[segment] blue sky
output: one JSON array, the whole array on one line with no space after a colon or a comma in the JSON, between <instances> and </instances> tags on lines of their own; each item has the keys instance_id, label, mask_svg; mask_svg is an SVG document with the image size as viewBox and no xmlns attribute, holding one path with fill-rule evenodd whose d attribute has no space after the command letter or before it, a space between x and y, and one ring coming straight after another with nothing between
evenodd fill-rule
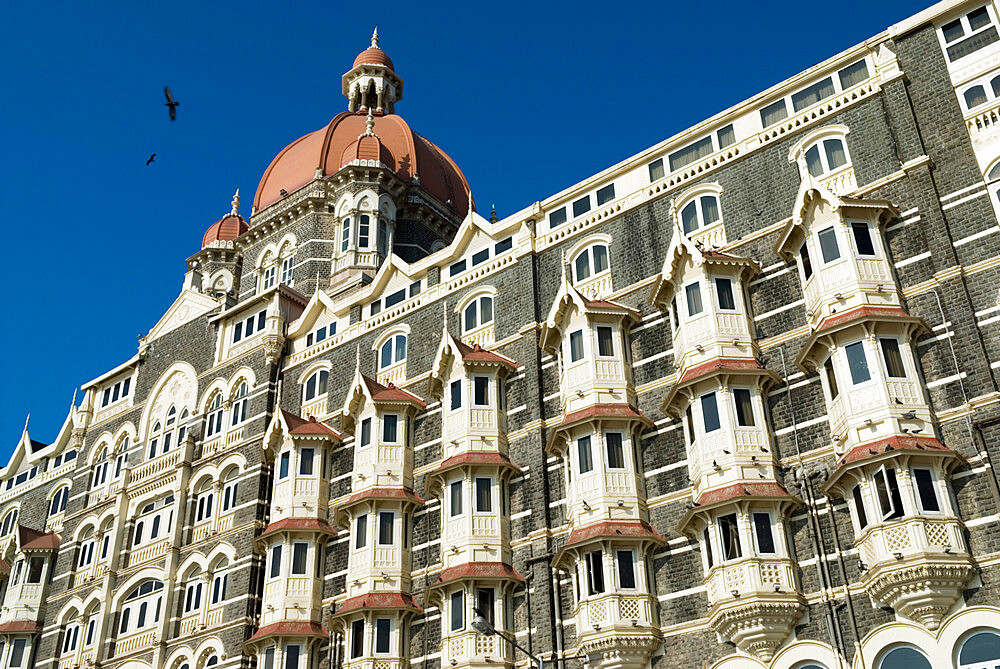
<instances>
[{"instance_id":1,"label":"blue sky","mask_svg":"<svg viewBox=\"0 0 1000 669\"><path fill-rule=\"evenodd\" d=\"M494 202L501 217L548 196L881 31L926 6L914 2L842 0L833 12L828 4L778 3L438 3L248 2L239 4L205 2L6 3L0 23L0 59L5 69L0 94L0 202L6 251L0 346L0 458L5 463L30 411L32 438L53 440L66 415L75 388L132 356L138 334L148 332L181 289L185 259L198 250L203 231L228 210L233 190L241 188L246 216L262 171L283 145L324 124L346 106L339 81L378 24L382 45L405 81L405 96L395 109L418 131L447 151L464 170L482 213ZM180 103L178 122L169 123L162 86L170 85Z\"/></svg>"}]
</instances>

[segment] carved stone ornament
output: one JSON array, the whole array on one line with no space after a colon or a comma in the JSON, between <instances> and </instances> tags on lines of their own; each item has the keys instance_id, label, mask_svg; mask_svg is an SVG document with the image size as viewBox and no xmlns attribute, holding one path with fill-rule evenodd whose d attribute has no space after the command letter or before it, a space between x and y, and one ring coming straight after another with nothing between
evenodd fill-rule
<instances>
[{"instance_id":1,"label":"carved stone ornament","mask_svg":"<svg viewBox=\"0 0 1000 669\"><path fill-rule=\"evenodd\" d=\"M710 624L722 636L729 639L741 650L756 657L766 663L773 657L775 652L787 638L796 622L800 619L806 609L799 595L786 593L769 597L765 599L759 596L747 597L729 601L715 609L710 617Z\"/></svg>"}]
</instances>

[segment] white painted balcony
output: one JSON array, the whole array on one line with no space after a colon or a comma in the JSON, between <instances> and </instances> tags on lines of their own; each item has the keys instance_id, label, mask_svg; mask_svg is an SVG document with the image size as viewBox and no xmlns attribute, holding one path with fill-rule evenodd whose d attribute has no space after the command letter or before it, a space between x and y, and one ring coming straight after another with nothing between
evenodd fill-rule
<instances>
[{"instance_id":1,"label":"white painted balcony","mask_svg":"<svg viewBox=\"0 0 1000 669\"><path fill-rule=\"evenodd\" d=\"M578 604L576 609L577 627L582 635L594 630L599 631L603 627L620 626L630 628L635 626L648 627L653 625L652 612L653 597L647 594L641 593L629 594L613 592L589 597Z\"/></svg>"},{"instance_id":2,"label":"white painted balcony","mask_svg":"<svg viewBox=\"0 0 1000 669\"><path fill-rule=\"evenodd\" d=\"M140 649L156 644L156 635L154 630L144 632L120 637L116 640L114 656L119 657Z\"/></svg>"},{"instance_id":3,"label":"white painted balcony","mask_svg":"<svg viewBox=\"0 0 1000 669\"><path fill-rule=\"evenodd\" d=\"M712 604L757 594L773 594L777 589L784 593L793 592L796 588L794 564L788 558L772 558L748 557L743 559L714 566L704 580L709 599Z\"/></svg>"}]
</instances>

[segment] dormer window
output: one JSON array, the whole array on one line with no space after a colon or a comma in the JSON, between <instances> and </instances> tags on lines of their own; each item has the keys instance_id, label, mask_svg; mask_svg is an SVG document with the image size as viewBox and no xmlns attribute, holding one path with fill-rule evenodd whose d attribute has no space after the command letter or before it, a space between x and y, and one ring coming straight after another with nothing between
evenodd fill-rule
<instances>
[{"instance_id":1,"label":"dormer window","mask_svg":"<svg viewBox=\"0 0 1000 669\"><path fill-rule=\"evenodd\" d=\"M303 402L308 402L327 393L329 374L329 370L318 370L308 377L307 381L303 385Z\"/></svg>"},{"instance_id":2,"label":"dormer window","mask_svg":"<svg viewBox=\"0 0 1000 669\"><path fill-rule=\"evenodd\" d=\"M383 343L380 349L379 360L380 369L385 369L391 366L405 361L406 355L407 338L405 334L398 334L391 337Z\"/></svg>"},{"instance_id":3,"label":"dormer window","mask_svg":"<svg viewBox=\"0 0 1000 669\"><path fill-rule=\"evenodd\" d=\"M128 397L130 389L131 377L127 377L124 379L120 380L113 385L105 388L102 395L101 404L102 409L112 404Z\"/></svg>"},{"instance_id":4,"label":"dormer window","mask_svg":"<svg viewBox=\"0 0 1000 669\"><path fill-rule=\"evenodd\" d=\"M604 244L595 244L580 252L575 258L574 263L575 281L580 282L586 280L609 269L608 254L608 247Z\"/></svg>"},{"instance_id":5,"label":"dormer window","mask_svg":"<svg viewBox=\"0 0 1000 669\"><path fill-rule=\"evenodd\" d=\"M839 138L828 138L815 143L805 151L805 160L809 172L814 178L819 178L849 163L844 141Z\"/></svg>"},{"instance_id":6,"label":"dormer window","mask_svg":"<svg viewBox=\"0 0 1000 669\"><path fill-rule=\"evenodd\" d=\"M988 5L974 10L941 26L940 33L949 61L954 62L998 41L999 37L997 31L996 24Z\"/></svg>"},{"instance_id":7,"label":"dormer window","mask_svg":"<svg viewBox=\"0 0 1000 669\"><path fill-rule=\"evenodd\" d=\"M266 319L266 310L262 310L256 314L250 316L244 320L237 322L233 325L232 343L235 344L255 334L258 334L264 330Z\"/></svg>"},{"instance_id":8,"label":"dormer window","mask_svg":"<svg viewBox=\"0 0 1000 669\"><path fill-rule=\"evenodd\" d=\"M721 219L719 205L719 198L715 195L703 195L691 201L681 211L681 220L685 234L689 234L699 229L716 223Z\"/></svg>"},{"instance_id":9,"label":"dormer window","mask_svg":"<svg viewBox=\"0 0 1000 669\"><path fill-rule=\"evenodd\" d=\"M474 299L472 302L465 307L463 315L463 328L464 332L469 332L479 327L485 326L493 321L493 297L486 295Z\"/></svg>"}]
</instances>

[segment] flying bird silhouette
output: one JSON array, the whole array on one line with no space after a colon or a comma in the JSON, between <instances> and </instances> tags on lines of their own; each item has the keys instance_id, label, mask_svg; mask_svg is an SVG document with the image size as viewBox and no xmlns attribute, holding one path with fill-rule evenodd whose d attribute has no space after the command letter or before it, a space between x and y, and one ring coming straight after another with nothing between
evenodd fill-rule
<instances>
[{"instance_id":1,"label":"flying bird silhouette","mask_svg":"<svg viewBox=\"0 0 1000 669\"><path fill-rule=\"evenodd\" d=\"M146 162L146 166L148 166L153 163L157 153L152 153Z\"/></svg>"},{"instance_id":2,"label":"flying bird silhouette","mask_svg":"<svg viewBox=\"0 0 1000 669\"><path fill-rule=\"evenodd\" d=\"M168 86L164 86L164 91L167 102L164 104L169 107L169 112L171 121L175 121L177 116L176 108L180 103L175 101Z\"/></svg>"}]
</instances>

